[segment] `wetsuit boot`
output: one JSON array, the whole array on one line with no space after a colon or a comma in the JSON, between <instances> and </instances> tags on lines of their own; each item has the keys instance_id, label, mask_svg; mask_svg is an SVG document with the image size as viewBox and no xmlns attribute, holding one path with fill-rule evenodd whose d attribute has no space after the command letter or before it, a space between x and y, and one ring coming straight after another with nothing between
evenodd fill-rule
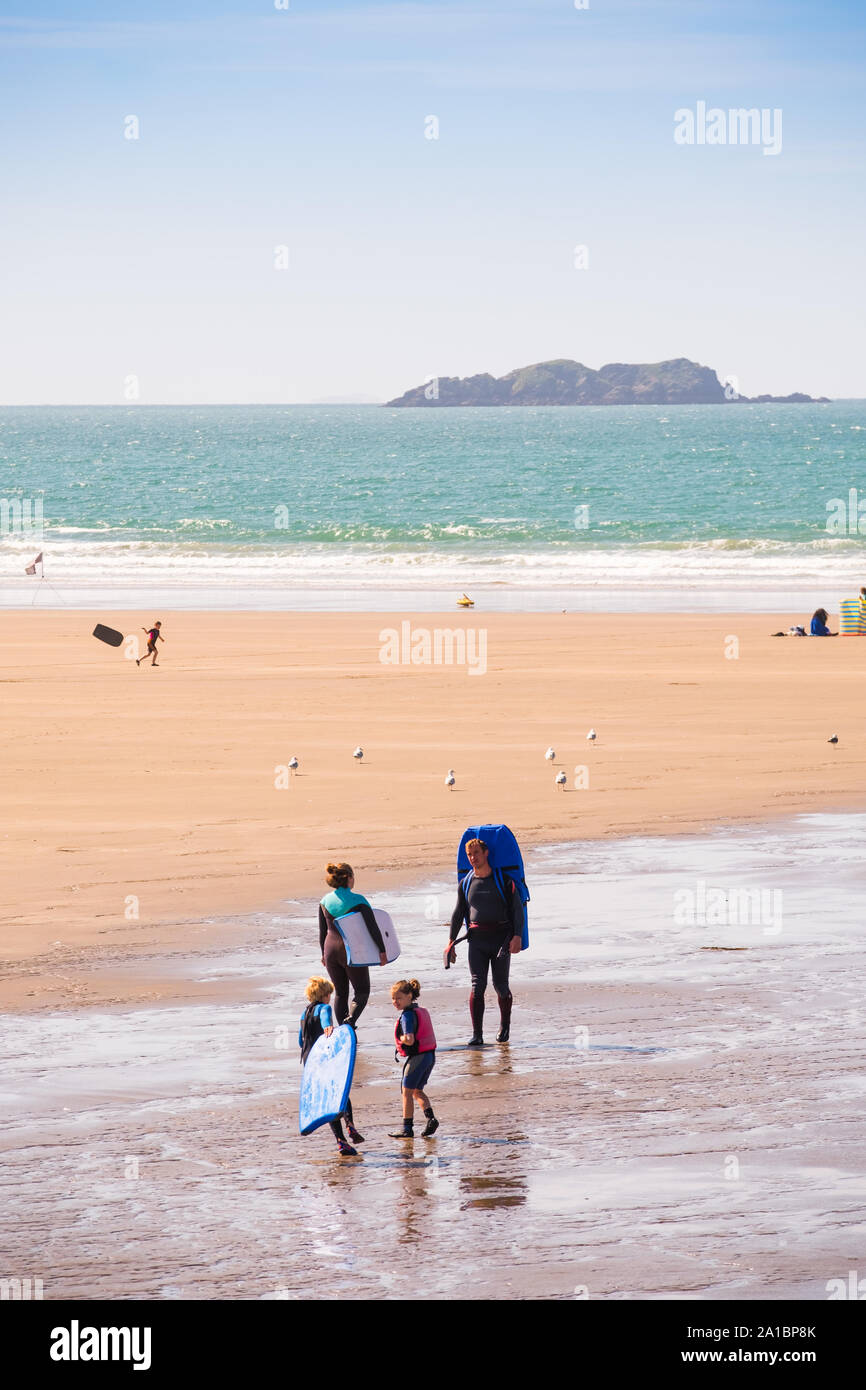
<instances>
[{"instance_id":1,"label":"wetsuit boot","mask_svg":"<svg viewBox=\"0 0 866 1390\"><path fill-rule=\"evenodd\" d=\"M510 1022L513 999L513 997L510 993L506 996L499 996L500 1022L500 1029L496 1037L497 1042L508 1042L510 1034Z\"/></svg>"},{"instance_id":2,"label":"wetsuit boot","mask_svg":"<svg viewBox=\"0 0 866 1390\"><path fill-rule=\"evenodd\" d=\"M349 1137L352 1144L357 1144L365 1142L364 1137L357 1129L354 1125L351 1101L347 1101L345 1113L346 1125Z\"/></svg>"},{"instance_id":3,"label":"wetsuit boot","mask_svg":"<svg viewBox=\"0 0 866 1390\"><path fill-rule=\"evenodd\" d=\"M338 1151L341 1156L357 1156L357 1151L347 1140L343 1132L341 1120L330 1121L330 1127L337 1141Z\"/></svg>"},{"instance_id":4,"label":"wetsuit boot","mask_svg":"<svg viewBox=\"0 0 866 1390\"><path fill-rule=\"evenodd\" d=\"M404 1118L402 1122L403 1128L401 1131L389 1132L389 1137L398 1138L414 1138L414 1134L413 1119L408 1119Z\"/></svg>"},{"instance_id":5,"label":"wetsuit boot","mask_svg":"<svg viewBox=\"0 0 866 1390\"><path fill-rule=\"evenodd\" d=\"M428 1107L424 1112L427 1123L422 1133L422 1137L432 1137L439 1126L439 1122L435 1116L432 1107Z\"/></svg>"},{"instance_id":6,"label":"wetsuit boot","mask_svg":"<svg viewBox=\"0 0 866 1390\"><path fill-rule=\"evenodd\" d=\"M473 1028L473 1034L467 1045L469 1047L483 1047L483 1023L485 1002L483 995L477 997L471 992L469 1002L470 1012Z\"/></svg>"}]
</instances>

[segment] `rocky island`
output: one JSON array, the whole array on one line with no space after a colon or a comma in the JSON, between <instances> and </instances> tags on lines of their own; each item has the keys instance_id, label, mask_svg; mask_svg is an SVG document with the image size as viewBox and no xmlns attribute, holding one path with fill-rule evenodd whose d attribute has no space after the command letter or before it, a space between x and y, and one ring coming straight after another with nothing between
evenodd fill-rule
<instances>
[{"instance_id":1,"label":"rocky island","mask_svg":"<svg viewBox=\"0 0 866 1390\"><path fill-rule=\"evenodd\" d=\"M569 359L556 359L516 369L499 378L486 373L464 378L447 377L433 378L385 404L392 407L599 405L645 404L658 405L689 404L722 404L738 402L814 403L814 398L799 392L783 397L766 395L751 398L738 394L732 385L723 385L714 371L683 357L653 364L607 364L597 371Z\"/></svg>"}]
</instances>

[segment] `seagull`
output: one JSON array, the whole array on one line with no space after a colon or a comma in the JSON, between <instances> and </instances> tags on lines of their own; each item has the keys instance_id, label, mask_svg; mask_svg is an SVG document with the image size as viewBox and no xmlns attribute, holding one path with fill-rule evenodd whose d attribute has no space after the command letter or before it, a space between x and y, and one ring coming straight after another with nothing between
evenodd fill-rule
<instances>
[{"instance_id":1,"label":"seagull","mask_svg":"<svg viewBox=\"0 0 866 1390\"><path fill-rule=\"evenodd\" d=\"M455 784L456 780L453 769L449 769L448 773L445 779L445 784L451 791Z\"/></svg>"},{"instance_id":2,"label":"seagull","mask_svg":"<svg viewBox=\"0 0 866 1390\"><path fill-rule=\"evenodd\" d=\"M597 732L592 727L586 736L587 741L591 742L597 740Z\"/></svg>"},{"instance_id":3,"label":"seagull","mask_svg":"<svg viewBox=\"0 0 866 1390\"><path fill-rule=\"evenodd\" d=\"M294 774L298 770L299 764L297 757L294 756L289 760L288 765L291 773Z\"/></svg>"},{"instance_id":4,"label":"seagull","mask_svg":"<svg viewBox=\"0 0 866 1390\"><path fill-rule=\"evenodd\" d=\"M554 761L556 756L555 751L552 747L548 747L544 755L546 760L550 761Z\"/></svg>"},{"instance_id":5,"label":"seagull","mask_svg":"<svg viewBox=\"0 0 866 1390\"><path fill-rule=\"evenodd\" d=\"M353 758L360 764L364 756L363 748L359 745L354 751Z\"/></svg>"},{"instance_id":6,"label":"seagull","mask_svg":"<svg viewBox=\"0 0 866 1390\"><path fill-rule=\"evenodd\" d=\"M555 778L555 784L564 789L567 781L566 775L564 771L560 771Z\"/></svg>"},{"instance_id":7,"label":"seagull","mask_svg":"<svg viewBox=\"0 0 866 1390\"><path fill-rule=\"evenodd\" d=\"M831 744L838 744L838 735L834 735L827 740Z\"/></svg>"}]
</instances>

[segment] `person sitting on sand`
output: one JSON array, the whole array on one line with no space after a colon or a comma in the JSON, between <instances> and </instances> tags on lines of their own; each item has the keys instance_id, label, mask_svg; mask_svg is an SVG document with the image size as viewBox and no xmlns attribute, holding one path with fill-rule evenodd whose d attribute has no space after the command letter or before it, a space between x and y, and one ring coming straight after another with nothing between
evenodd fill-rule
<instances>
[{"instance_id":1,"label":"person sitting on sand","mask_svg":"<svg viewBox=\"0 0 866 1390\"><path fill-rule=\"evenodd\" d=\"M810 635L825 636L837 635L829 630L827 626L828 612L821 607L812 615L811 624Z\"/></svg>"},{"instance_id":2,"label":"person sitting on sand","mask_svg":"<svg viewBox=\"0 0 866 1390\"><path fill-rule=\"evenodd\" d=\"M320 900L318 918L321 959L335 987L335 1012L338 1023L347 1022L354 1027L368 1001L370 990L370 976L368 967L349 966L344 939L335 923L339 918L353 912L360 912L367 928L380 955L380 965L387 964L384 942L372 909L366 898L353 891L355 879L352 867L346 863L328 863L326 873L326 880L331 890ZM353 992L352 1010L350 1014L348 1001L350 985Z\"/></svg>"},{"instance_id":3,"label":"person sitting on sand","mask_svg":"<svg viewBox=\"0 0 866 1390\"><path fill-rule=\"evenodd\" d=\"M309 1004L301 1016L299 1031L299 1045L301 1049L301 1064L304 1065L316 1041L323 1035L328 1036L333 1032L333 1016L329 1001L333 992L333 987L330 981L320 977L311 977L304 991ZM347 1098L346 1104L341 1116L329 1122L332 1132L336 1138L340 1154L344 1156L357 1156L357 1150L351 1145L365 1142L363 1137L354 1126L351 1100ZM342 1125L343 1116L346 1120L350 1143L345 1137Z\"/></svg>"},{"instance_id":4,"label":"person sitting on sand","mask_svg":"<svg viewBox=\"0 0 866 1390\"><path fill-rule=\"evenodd\" d=\"M161 627L161 621L156 621L151 629L141 629L147 634L148 640L146 652L144 657L136 659L136 663L139 668L142 662L146 662L148 656L152 654L153 658L152 662L152 666L158 665L157 658L157 640L164 641L160 631Z\"/></svg>"}]
</instances>

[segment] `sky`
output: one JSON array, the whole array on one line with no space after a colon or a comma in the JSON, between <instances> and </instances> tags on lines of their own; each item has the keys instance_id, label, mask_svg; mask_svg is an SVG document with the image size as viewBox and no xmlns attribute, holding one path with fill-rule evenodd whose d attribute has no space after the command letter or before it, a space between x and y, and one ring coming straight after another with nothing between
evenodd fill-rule
<instances>
[{"instance_id":1,"label":"sky","mask_svg":"<svg viewBox=\"0 0 866 1390\"><path fill-rule=\"evenodd\" d=\"M858 2L640 0L453 0L376 4L304 0L147 0L143 4L0 2L0 402L9 404L310 402L328 398L388 399L430 377L504 372L535 361L566 357L591 366L688 356L734 379L740 391L866 397L863 251L866 220L865 7ZM767 111L781 143L677 143L674 132L701 103L724 112L741 107Z\"/></svg>"}]
</instances>

